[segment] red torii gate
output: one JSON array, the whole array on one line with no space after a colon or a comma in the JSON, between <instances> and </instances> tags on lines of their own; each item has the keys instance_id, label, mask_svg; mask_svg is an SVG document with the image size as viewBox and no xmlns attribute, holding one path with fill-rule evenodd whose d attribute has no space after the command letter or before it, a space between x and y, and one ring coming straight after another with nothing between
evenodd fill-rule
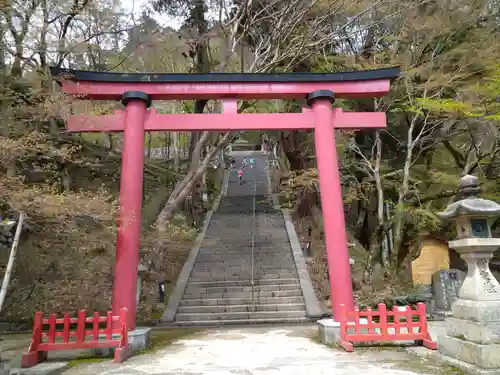
<instances>
[{"instance_id":1,"label":"red torii gate","mask_svg":"<svg viewBox=\"0 0 500 375\"><path fill-rule=\"evenodd\" d=\"M96 116L82 115L71 115L67 120L67 127L69 132L124 132L120 192L120 211L115 263L113 297L113 311L116 316L123 306L129 310L129 329L135 329L136 305L136 290L138 273L143 170L144 162L144 139L146 131L183 131L278 130L296 130L315 129L315 145L320 184L320 191L331 291L332 306L334 319L339 322L340 305L344 303L349 311L353 310L353 296L338 163L335 142L335 129L385 128L386 124L385 112L361 113L343 112L341 108L332 108L335 97L350 98L379 97L389 93L391 80L399 76L400 68L394 67L375 70L336 73L248 74L217 73L201 74L169 74L107 73L51 68L51 74L59 80L63 92L74 96L79 99L102 100L121 100L125 107L125 111L117 111L113 114ZM223 101L223 114L158 114L153 108L149 110L152 100L191 100L196 99L217 99ZM303 108L302 113L237 114L237 100L266 99L302 99L306 97L309 108Z\"/></svg>"}]
</instances>

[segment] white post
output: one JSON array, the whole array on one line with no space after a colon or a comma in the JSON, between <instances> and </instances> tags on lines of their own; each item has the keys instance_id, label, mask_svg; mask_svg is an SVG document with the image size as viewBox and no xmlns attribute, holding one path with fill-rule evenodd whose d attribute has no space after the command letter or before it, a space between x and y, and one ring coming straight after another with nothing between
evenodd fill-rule
<instances>
[{"instance_id":1,"label":"white post","mask_svg":"<svg viewBox=\"0 0 500 375\"><path fill-rule=\"evenodd\" d=\"M140 263L138 266L138 273L137 284L136 303L136 307L138 307L140 300L141 289L142 279L142 274L147 271L147 267Z\"/></svg>"},{"instance_id":2,"label":"white post","mask_svg":"<svg viewBox=\"0 0 500 375\"><path fill-rule=\"evenodd\" d=\"M24 213L20 212L19 218L13 242L11 248L11 250L2 285L0 292L0 313L2 310L3 304L5 299L11 275L15 260L18 245L23 223L24 219Z\"/></svg>"}]
</instances>

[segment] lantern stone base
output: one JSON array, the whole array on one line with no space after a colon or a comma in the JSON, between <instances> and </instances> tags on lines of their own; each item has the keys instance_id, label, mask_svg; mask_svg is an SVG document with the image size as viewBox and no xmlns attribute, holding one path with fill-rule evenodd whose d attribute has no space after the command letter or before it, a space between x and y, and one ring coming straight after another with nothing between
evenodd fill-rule
<instances>
[{"instance_id":1,"label":"lantern stone base","mask_svg":"<svg viewBox=\"0 0 500 375\"><path fill-rule=\"evenodd\" d=\"M320 342L327 345L336 344L340 343L340 323L336 321L331 318L323 319L317 321L318 329L318 338ZM368 320L365 318L360 318L359 320L360 324L367 324ZM368 328L362 328L359 333L368 333ZM356 342L361 345L366 344L363 342Z\"/></svg>"},{"instance_id":2,"label":"lantern stone base","mask_svg":"<svg viewBox=\"0 0 500 375\"><path fill-rule=\"evenodd\" d=\"M142 328L138 327L134 330L128 332L128 342L131 347L132 353L136 353L143 350L147 349L151 344L151 328ZM94 349L94 356L103 357L110 356L114 354L114 349L108 348L101 348L97 349ZM117 335L113 335L113 339L117 339L121 336Z\"/></svg>"},{"instance_id":3,"label":"lantern stone base","mask_svg":"<svg viewBox=\"0 0 500 375\"><path fill-rule=\"evenodd\" d=\"M10 371L9 367L7 363L0 362L0 375L10 375ZM0 360L1 362L1 358Z\"/></svg>"},{"instance_id":4,"label":"lantern stone base","mask_svg":"<svg viewBox=\"0 0 500 375\"><path fill-rule=\"evenodd\" d=\"M441 364L445 364L453 367L460 370L465 374L476 375L499 375L499 369L485 369L451 357L441 354L437 351L431 351L426 348L417 346L413 346L408 348L409 351L419 356L426 358L431 358Z\"/></svg>"},{"instance_id":5,"label":"lantern stone base","mask_svg":"<svg viewBox=\"0 0 500 375\"><path fill-rule=\"evenodd\" d=\"M335 321L331 318L322 319L317 321L318 329L318 338L320 342L327 345L336 344L340 341L340 323Z\"/></svg>"},{"instance_id":6,"label":"lantern stone base","mask_svg":"<svg viewBox=\"0 0 500 375\"><path fill-rule=\"evenodd\" d=\"M438 338L439 348L439 353L445 358L456 361L455 365L468 371L477 374L500 374L500 301L475 301L458 299L452 308L452 317L446 318L446 335ZM459 366L461 362L463 365Z\"/></svg>"},{"instance_id":7,"label":"lantern stone base","mask_svg":"<svg viewBox=\"0 0 500 375\"><path fill-rule=\"evenodd\" d=\"M432 310L431 315L434 320L443 321L448 317L452 315L451 312L452 311L444 310L439 310L437 309L433 311ZM429 311L428 309L427 311Z\"/></svg>"},{"instance_id":8,"label":"lantern stone base","mask_svg":"<svg viewBox=\"0 0 500 375\"><path fill-rule=\"evenodd\" d=\"M452 317L460 319L474 321L483 324L496 322L500 323L500 301L482 301L458 299L452 306Z\"/></svg>"},{"instance_id":9,"label":"lantern stone base","mask_svg":"<svg viewBox=\"0 0 500 375\"><path fill-rule=\"evenodd\" d=\"M439 347L439 351L441 355L454 359L461 362L465 362L474 373L481 374L500 374L500 344L489 344L485 345L475 343L471 341L467 341L460 338L453 337L446 335L438 338Z\"/></svg>"},{"instance_id":10,"label":"lantern stone base","mask_svg":"<svg viewBox=\"0 0 500 375\"><path fill-rule=\"evenodd\" d=\"M485 345L494 344L500 344L500 338L499 333L500 325L498 322L482 324L478 322L450 317L445 322L447 335L452 337L463 338L463 340Z\"/></svg>"}]
</instances>

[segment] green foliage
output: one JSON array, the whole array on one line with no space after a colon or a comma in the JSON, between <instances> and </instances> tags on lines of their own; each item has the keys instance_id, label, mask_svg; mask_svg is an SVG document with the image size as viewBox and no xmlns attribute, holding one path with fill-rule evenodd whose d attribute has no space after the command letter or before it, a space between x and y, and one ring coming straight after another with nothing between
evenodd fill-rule
<instances>
[{"instance_id":1,"label":"green foliage","mask_svg":"<svg viewBox=\"0 0 500 375\"><path fill-rule=\"evenodd\" d=\"M500 94L500 66L495 66L480 80L469 86L465 86L463 90L469 92L468 100L461 100L457 98L431 98L427 97L423 98L416 98L417 105L408 106L407 109L418 114L423 114L423 111L428 111L436 115L447 116L472 117L483 117L484 119L497 121L500 120L500 115L497 113L500 109L500 105L497 100Z\"/></svg>"},{"instance_id":2,"label":"green foliage","mask_svg":"<svg viewBox=\"0 0 500 375\"><path fill-rule=\"evenodd\" d=\"M416 106L409 106L408 109L413 112L420 114L424 114L423 110L425 110L442 115L467 114L471 113L469 107L465 103L454 100L450 98L439 98L435 99L425 98L416 98L417 104Z\"/></svg>"},{"instance_id":3,"label":"green foliage","mask_svg":"<svg viewBox=\"0 0 500 375\"><path fill-rule=\"evenodd\" d=\"M428 234L437 232L441 227L441 221L436 215L434 211L419 207L407 207L406 212L408 216L408 220L407 224L412 226L415 233L413 235L416 237Z\"/></svg>"},{"instance_id":4,"label":"green foliage","mask_svg":"<svg viewBox=\"0 0 500 375\"><path fill-rule=\"evenodd\" d=\"M67 365L71 368L76 367L89 365L90 364L103 362L108 361L112 359L111 355L107 357L93 357L83 356L79 358L69 361Z\"/></svg>"},{"instance_id":5,"label":"green foliage","mask_svg":"<svg viewBox=\"0 0 500 375\"><path fill-rule=\"evenodd\" d=\"M137 354L149 354L153 353L170 345L176 341L182 339L189 337L196 334L200 332L198 329L188 328L173 328L169 329L153 330L151 338L151 345L149 348L145 349Z\"/></svg>"}]
</instances>

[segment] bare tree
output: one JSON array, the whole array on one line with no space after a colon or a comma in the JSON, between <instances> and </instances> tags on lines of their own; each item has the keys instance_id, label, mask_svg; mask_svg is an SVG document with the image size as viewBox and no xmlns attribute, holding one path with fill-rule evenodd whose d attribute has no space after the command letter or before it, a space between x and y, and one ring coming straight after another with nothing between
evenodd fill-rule
<instances>
[{"instance_id":1,"label":"bare tree","mask_svg":"<svg viewBox=\"0 0 500 375\"><path fill-rule=\"evenodd\" d=\"M328 47L334 40L340 37L359 19L366 16L370 11L383 2L367 3L363 8L354 7L355 3L334 2L325 8L319 0L308 1L304 0L283 0L261 1L248 0L235 2L228 7L224 2L219 3L219 25L221 32L214 34L224 39L224 48L219 53L219 64L216 70L223 72L234 67L235 61L241 61L243 50L249 57L247 66L240 68L248 72L267 72L279 69L289 70L312 55ZM224 147L230 138L228 134L222 135L218 141L214 142L204 158L200 159L195 153L204 148L211 136L204 131L200 136L193 150L191 170L198 170L209 165L209 159ZM158 225L164 225L175 211L171 207L178 207L181 196L187 196L186 190L203 175L203 169L198 173L189 173L170 197L158 221ZM192 10L205 7L199 0L188 4ZM180 2L166 1L161 4L180 6ZM197 35L204 40L211 35ZM197 50L197 55L202 53Z\"/></svg>"},{"instance_id":2,"label":"bare tree","mask_svg":"<svg viewBox=\"0 0 500 375\"><path fill-rule=\"evenodd\" d=\"M34 0L27 2L9 2L0 9L2 16L5 20L8 33L4 37L4 46L12 61L10 76L15 79L22 76L24 67L43 70L50 64L55 66L72 65L71 61L85 62L87 66L95 67L96 59L96 53L104 42L111 44L111 37L126 30L126 24L121 28L111 27L121 15L112 11L112 5L105 2L94 3L89 0L75 0L70 4L53 0Z\"/></svg>"}]
</instances>

